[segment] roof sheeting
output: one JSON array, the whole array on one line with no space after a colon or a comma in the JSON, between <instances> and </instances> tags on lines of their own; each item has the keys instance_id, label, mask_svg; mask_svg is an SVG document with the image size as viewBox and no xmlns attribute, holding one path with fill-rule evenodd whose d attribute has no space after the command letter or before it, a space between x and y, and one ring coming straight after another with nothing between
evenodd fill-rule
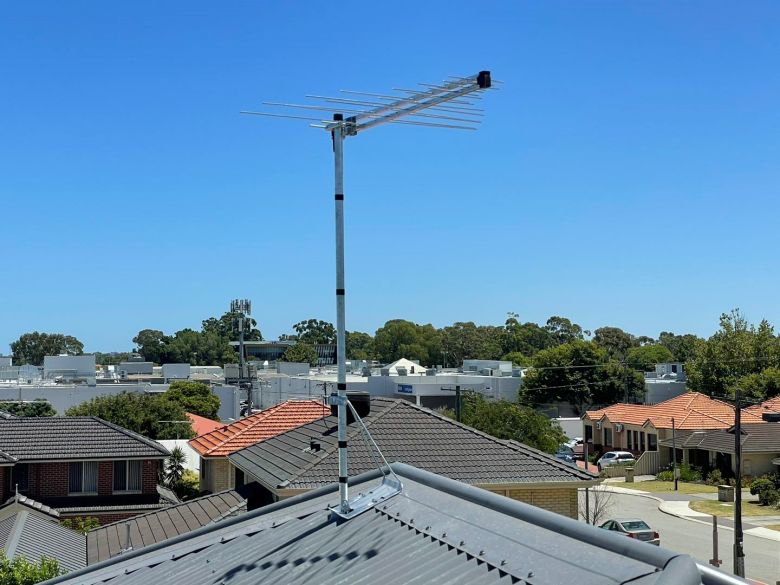
<instances>
[{"instance_id":1,"label":"roof sheeting","mask_svg":"<svg viewBox=\"0 0 780 585\"><path fill-rule=\"evenodd\" d=\"M671 429L674 417L676 429L689 430L727 428L734 424L734 406L697 392L689 392L653 405L631 404L618 403L595 411L587 411L584 418L595 421L605 418L612 423L618 423L640 425L650 423L656 428ZM761 422L761 415L747 410L741 410L744 422Z\"/></svg>"},{"instance_id":2,"label":"roof sheeting","mask_svg":"<svg viewBox=\"0 0 780 585\"><path fill-rule=\"evenodd\" d=\"M93 564L115 556L128 548L127 536L129 527L130 545L133 551L180 535L246 510L246 499L233 489L199 498L154 512L98 527L90 531L87 536L87 564Z\"/></svg>"},{"instance_id":3,"label":"roof sheeting","mask_svg":"<svg viewBox=\"0 0 780 585\"><path fill-rule=\"evenodd\" d=\"M392 465L405 485L402 493L348 521L336 520L327 507L338 503L336 484L203 528L168 542L125 554L71 575L50 582L86 585L105 583L125 585L178 582L190 585L277 583L294 584L388 583L465 584L514 583L600 585L630 583L634 585L669 583L684 585L702 582L695 564L689 557L640 542L402 464ZM376 483L375 474L356 479L365 488Z\"/></svg>"},{"instance_id":4,"label":"roof sheeting","mask_svg":"<svg viewBox=\"0 0 780 585\"><path fill-rule=\"evenodd\" d=\"M73 530L63 527L55 521L26 510L22 510L0 522L0 548L5 550L7 557L12 558L23 556L29 561L37 562L44 556L56 559L61 567L68 571L75 571L85 566L86 551L86 541L83 535Z\"/></svg>"},{"instance_id":5,"label":"roof sheeting","mask_svg":"<svg viewBox=\"0 0 780 585\"><path fill-rule=\"evenodd\" d=\"M169 455L168 451L155 441L96 417L20 417L9 419L0 419L0 450L23 462L48 461L53 460L139 458L163 458Z\"/></svg>"},{"instance_id":6,"label":"roof sheeting","mask_svg":"<svg viewBox=\"0 0 780 585\"><path fill-rule=\"evenodd\" d=\"M712 429L707 431L693 432L684 431L676 433L675 439L666 439L658 441L660 445L670 447L674 444L677 448L698 449L726 453L735 453L735 437L733 429ZM741 429L743 434L742 453L780 453L780 423L773 423L765 422L758 424L742 424Z\"/></svg>"},{"instance_id":7,"label":"roof sheeting","mask_svg":"<svg viewBox=\"0 0 780 585\"><path fill-rule=\"evenodd\" d=\"M516 442L500 440L424 408L403 400L375 398L371 400L371 411L363 420L386 459L399 461L467 483L479 485L593 481L595 476L558 460L552 456ZM330 416L253 445L230 456L232 463L271 489L310 489L330 484L338 475L337 418ZM353 423L348 428L348 455L350 474L357 474L377 468L376 462L363 440L359 427ZM321 445L319 451L311 450L311 442Z\"/></svg>"},{"instance_id":8,"label":"roof sheeting","mask_svg":"<svg viewBox=\"0 0 780 585\"><path fill-rule=\"evenodd\" d=\"M330 408L316 400L290 400L252 415L193 439L189 443L197 452L206 457L225 457L241 449L323 417L330 413Z\"/></svg>"}]
</instances>

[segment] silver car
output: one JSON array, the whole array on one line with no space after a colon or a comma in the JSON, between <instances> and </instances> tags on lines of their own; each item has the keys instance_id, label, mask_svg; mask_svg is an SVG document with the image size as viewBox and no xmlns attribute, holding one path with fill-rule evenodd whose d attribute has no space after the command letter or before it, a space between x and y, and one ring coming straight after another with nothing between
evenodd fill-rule
<instances>
[{"instance_id":1,"label":"silver car","mask_svg":"<svg viewBox=\"0 0 780 585\"><path fill-rule=\"evenodd\" d=\"M631 538L659 546L660 544L660 537L658 533L650 528L642 519L631 518L633 519L614 519L604 522L600 527L604 529L621 533Z\"/></svg>"}]
</instances>

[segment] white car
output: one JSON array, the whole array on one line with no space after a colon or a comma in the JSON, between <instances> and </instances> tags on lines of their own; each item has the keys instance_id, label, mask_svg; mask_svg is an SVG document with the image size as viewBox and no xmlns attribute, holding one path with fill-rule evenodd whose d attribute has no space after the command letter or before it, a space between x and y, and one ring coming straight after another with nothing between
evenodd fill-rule
<instances>
[{"instance_id":1,"label":"white car","mask_svg":"<svg viewBox=\"0 0 780 585\"><path fill-rule=\"evenodd\" d=\"M624 451L611 451L603 454L596 463L599 471L606 467L617 464L631 464L636 462L636 460L632 453Z\"/></svg>"},{"instance_id":2,"label":"white car","mask_svg":"<svg viewBox=\"0 0 780 585\"><path fill-rule=\"evenodd\" d=\"M649 543L660 547L660 537L658 533L650 528L645 522L640 519L633 518L631 519L619 519L609 520L603 523L600 527L604 529L618 532L623 534L630 538Z\"/></svg>"}]
</instances>

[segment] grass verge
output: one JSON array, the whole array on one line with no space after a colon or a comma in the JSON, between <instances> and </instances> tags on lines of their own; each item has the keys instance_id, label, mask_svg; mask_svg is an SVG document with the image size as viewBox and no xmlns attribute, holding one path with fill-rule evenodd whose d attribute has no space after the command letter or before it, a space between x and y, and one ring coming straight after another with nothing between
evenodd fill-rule
<instances>
[{"instance_id":1,"label":"grass verge","mask_svg":"<svg viewBox=\"0 0 780 585\"><path fill-rule=\"evenodd\" d=\"M734 503L704 500L702 501L694 501L689 503L689 507L695 511L718 516L734 516ZM778 508L771 506L763 506L755 502L743 502L742 507L742 516L776 516L780 515Z\"/></svg>"}]
</instances>

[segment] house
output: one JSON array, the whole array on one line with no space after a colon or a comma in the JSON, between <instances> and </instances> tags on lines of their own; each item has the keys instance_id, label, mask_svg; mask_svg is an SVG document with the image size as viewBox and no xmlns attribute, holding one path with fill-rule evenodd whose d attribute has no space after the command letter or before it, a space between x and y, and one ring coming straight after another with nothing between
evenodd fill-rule
<instances>
[{"instance_id":1,"label":"house","mask_svg":"<svg viewBox=\"0 0 780 585\"><path fill-rule=\"evenodd\" d=\"M0 546L7 558L12 559L21 556L32 562L39 562L43 556L56 559L60 568L71 572L85 567L86 541L84 535L60 524L61 516L56 510L17 493L0 507Z\"/></svg>"},{"instance_id":2,"label":"house","mask_svg":"<svg viewBox=\"0 0 780 585\"><path fill-rule=\"evenodd\" d=\"M680 456L678 461L695 463L709 469L718 469L727 477L733 477L736 472L734 455L736 451L735 438L735 427L727 429L711 429L703 431L681 431L676 433L674 438L662 439L659 444L670 449L676 448ZM778 471L780 464L780 422L765 422L761 423L750 423L741 425L742 440L741 444L742 462L742 473L746 476L756 476Z\"/></svg>"},{"instance_id":3,"label":"house","mask_svg":"<svg viewBox=\"0 0 780 585\"><path fill-rule=\"evenodd\" d=\"M573 518L578 516L578 489L595 485L600 481L595 476L537 450L513 441L500 440L437 413L401 399L373 398L370 402L370 412L362 418L387 461L400 461L514 499L530 503ZM267 501L279 500L330 484L338 475L337 417L329 416L234 452L229 458L232 464L244 473L245 481L257 481L268 493ZM374 453L367 448L359 424L352 422L348 429L348 457L350 470L356 473L366 472L377 467Z\"/></svg>"},{"instance_id":4,"label":"house","mask_svg":"<svg viewBox=\"0 0 780 585\"><path fill-rule=\"evenodd\" d=\"M191 423L191 427L197 437L206 434L223 426L224 426L224 423L217 421L191 413L187 412L186 415Z\"/></svg>"},{"instance_id":5,"label":"house","mask_svg":"<svg viewBox=\"0 0 780 585\"><path fill-rule=\"evenodd\" d=\"M745 409L748 411L755 414L762 415L765 413L780 415L780 396L776 396L765 401L760 404L751 406Z\"/></svg>"},{"instance_id":6,"label":"house","mask_svg":"<svg viewBox=\"0 0 780 585\"><path fill-rule=\"evenodd\" d=\"M137 550L195 530L199 528L246 512L247 502L245 495L242 491L228 490L223 492L208 495L171 506L164 509L151 512L95 528L88 533L86 539L86 556L87 564L94 564L131 550Z\"/></svg>"},{"instance_id":7,"label":"house","mask_svg":"<svg viewBox=\"0 0 780 585\"><path fill-rule=\"evenodd\" d=\"M697 392L689 392L654 405L636 404L616 404L597 410L587 411L583 418L583 436L594 452L603 452L611 450L623 450L632 452L638 457L646 453L654 454L645 458L646 463L640 463L638 473L654 473L671 461L671 451L666 448L659 450L659 441L671 439L673 427L678 431L700 431L714 429L729 429L734 423L734 409L732 405ZM742 422L747 423L762 423L761 415L742 409ZM708 462L703 459L690 461L695 465L703 465Z\"/></svg>"},{"instance_id":8,"label":"house","mask_svg":"<svg viewBox=\"0 0 780 585\"><path fill-rule=\"evenodd\" d=\"M338 503L338 485L332 484L216 524L209 524L182 537L123 554L77 572L48 581L48 585L127 585L184 582L188 585L210 585L216 583L269 583L333 585L347 583L482 585L508 583L614 585L626 584L637 585L702 585L705 571L709 585L737 584L736 578L700 565L686 555L656 547L452 480L405 464L395 463L391 468L403 484L402 492L346 521L334 514L330 508ZM354 478L355 490L367 490L376 484L379 470Z\"/></svg>"},{"instance_id":9,"label":"house","mask_svg":"<svg viewBox=\"0 0 780 585\"><path fill-rule=\"evenodd\" d=\"M109 522L168 505L157 490L158 468L170 453L157 442L96 417L0 417L0 501L6 501L15 491L59 511L60 517L92 516L103 522Z\"/></svg>"},{"instance_id":10,"label":"house","mask_svg":"<svg viewBox=\"0 0 780 585\"><path fill-rule=\"evenodd\" d=\"M200 456L200 487L202 491L217 492L243 485L244 481L243 473L232 466L227 457L231 454L248 446L299 426L321 418L330 412L329 407L325 406L321 400L290 400L209 432L190 440L189 444Z\"/></svg>"}]
</instances>

